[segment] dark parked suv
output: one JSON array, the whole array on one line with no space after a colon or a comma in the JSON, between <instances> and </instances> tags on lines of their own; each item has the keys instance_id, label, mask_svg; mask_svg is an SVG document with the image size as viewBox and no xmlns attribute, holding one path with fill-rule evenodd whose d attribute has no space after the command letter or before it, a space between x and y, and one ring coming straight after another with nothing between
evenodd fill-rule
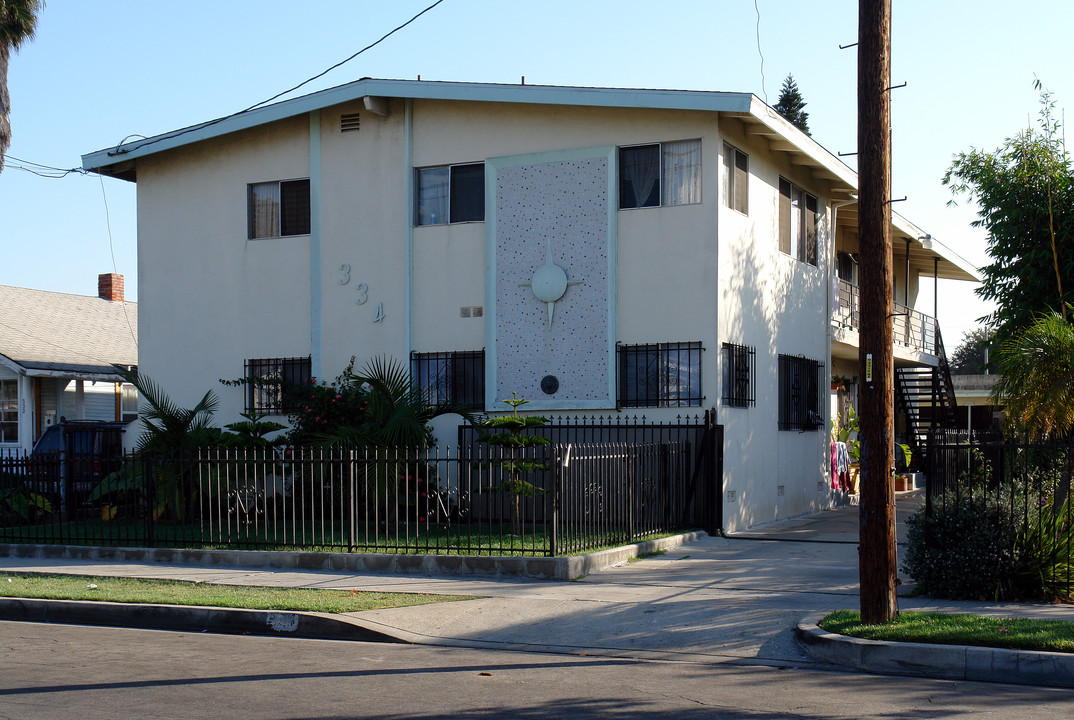
<instances>
[{"instance_id":1,"label":"dark parked suv","mask_svg":"<svg viewBox=\"0 0 1074 720\"><path fill-rule=\"evenodd\" d=\"M105 476L119 468L123 454L122 436L127 424L119 422L87 421L63 421L46 429L34 446L30 456L39 469L51 465L47 491L56 492L65 508L78 507L81 499L90 493ZM38 471L36 475L40 486L41 475Z\"/></svg>"}]
</instances>

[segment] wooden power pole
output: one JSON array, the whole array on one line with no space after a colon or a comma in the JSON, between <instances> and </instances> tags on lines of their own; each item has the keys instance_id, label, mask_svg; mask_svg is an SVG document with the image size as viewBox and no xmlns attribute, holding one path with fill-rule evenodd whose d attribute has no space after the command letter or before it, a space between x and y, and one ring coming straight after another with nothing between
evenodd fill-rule
<instances>
[{"instance_id":1,"label":"wooden power pole","mask_svg":"<svg viewBox=\"0 0 1074 720\"><path fill-rule=\"evenodd\" d=\"M892 621L896 614L896 581L897 577L893 478L892 474L894 413L893 358L893 271L891 221L890 64L891 0L859 0L858 87L859 239L861 310L859 341L860 389L861 489L859 551L860 608L863 622L872 624Z\"/></svg>"}]
</instances>

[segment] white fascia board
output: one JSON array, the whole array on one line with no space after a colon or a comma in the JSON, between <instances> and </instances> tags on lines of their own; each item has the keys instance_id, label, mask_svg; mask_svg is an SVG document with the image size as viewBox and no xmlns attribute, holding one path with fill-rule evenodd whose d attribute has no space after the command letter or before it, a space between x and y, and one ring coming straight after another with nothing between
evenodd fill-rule
<instances>
[{"instance_id":1,"label":"white fascia board","mask_svg":"<svg viewBox=\"0 0 1074 720\"><path fill-rule=\"evenodd\" d=\"M20 364L4 355L0 354L0 366L5 367L19 375L26 375L26 369Z\"/></svg>"},{"instance_id":2,"label":"white fascia board","mask_svg":"<svg viewBox=\"0 0 1074 720\"><path fill-rule=\"evenodd\" d=\"M844 163L839 158L792 124L756 96L750 95L752 102L750 112L754 119L767 127L788 143L796 147L803 154L808 156L819 166L850 188L856 194L858 187L858 174Z\"/></svg>"},{"instance_id":3,"label":"white fascia board","mask_svg":"<svg viewBox=\"0 0 1074 720\"><path fill-rule=\"evenodd\" d=\"M967 260L963 258L950 248L934 238L932 240L932 250L938 255L967 274L976 282L982 282L983 278L979 269L975 267Z\"/></svg>"},{"instance_id":4,"label":"white fascia board","mask_svg":"<svg viewBox=\"0 0 1074 720\"><path fill-rule=\"evenodd\" d=\"M981 282L983 278L978 268L974 267L970 262L940 241L933 237L918 226L903 216L893 211L891 215L891 223L894 228L949 263L968 277L956 278L970 281ZM926 248L922 240L927 240L929 244Z\"/></svg>"},{"instance_id":5,"label":"white fascia board","mask_svg":"<svg viewBox=\"0 0 1074 720\"><path fill-rule=\"evenodd\" d=\"M370 96L377 97L579 106L588 106L748 113L757 101L751 93L701 91L571 87L365 79L254 110L239 113L167 133L82 155L82 169L96 171L141 157Z\"/></svg>"}]
</instances>

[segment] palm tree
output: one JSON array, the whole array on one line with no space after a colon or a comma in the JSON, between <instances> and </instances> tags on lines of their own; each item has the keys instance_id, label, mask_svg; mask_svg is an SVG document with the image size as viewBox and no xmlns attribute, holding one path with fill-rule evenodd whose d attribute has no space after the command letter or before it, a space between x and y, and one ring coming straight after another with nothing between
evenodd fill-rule
<instances>
[{"instance_id":1,"label":"palm tree","mask_svg":"<svg viewBox=\"0 0 1074 720\"><path fill-rule=\"evenodd\" d=\"M18 51L23 42L33 39L36 28L37 17L44 5L44 0L0 0L0 171L3 171L4 159L12 137L9 118L10 110L10 99L7 86L7 75L8 61L11 50Z\"/></svg>"},{"instance_id":2,"label":"palm tree","mask_svg":"<svg viewBox=\"0 0 1074 720\"><path fill-rule=\"evenodd\" d=\"M1074 326L1057 311L1039 318L1028 328L1004 342L999 353L998 368L1001 375L993 391L994 402L1004 405L1008 421L1016 428L1024 431L1033 439L1067 439L1067 449L1060 486L1063 497L1056 500L1059 505L1069 490L1074 462Z\"/></svg>"},{"instance_id":3,"label":"palm tree","mask_svg":"<svg viewBox=\"0 0 1074 720\"><path fill-rule=\"evenodd\" d=\"M209 390L193 408L179 408L149 376L141 375L135 370L117 370L117 374L136 387L143 402L139 410L145 431L139 438L136 448L137 453L154 453L172 455L188 453L219 440L219 430L213 426L213 416L219 405L218 397Z\"/></svg>"}]
</instances>

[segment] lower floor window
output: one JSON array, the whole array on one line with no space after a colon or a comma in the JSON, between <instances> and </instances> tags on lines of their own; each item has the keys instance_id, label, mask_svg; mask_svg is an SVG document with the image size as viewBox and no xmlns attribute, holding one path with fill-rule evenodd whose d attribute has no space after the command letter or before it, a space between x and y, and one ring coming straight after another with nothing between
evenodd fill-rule
<instances>
[{"instance_id":1,"label":"lower floor window","mask_svg":"<svg viewBox=\"0 0 1074 720\"><path fill-rule=\"evenodd\" d=\"M245 407L247 412L258 412L270 414L287 414L295 410L295 402L287 400L294 393L288 393L285 389L307 382L311 379L311 357L303 358L287 358L253 359L247 361L245 374L247 391Z\"/></svg>"},{"instance_id":2,"label":"lower floor window","mask_svg":"<svg viewBox=\"0 0 1074 720\"><path fill-rule=\"evenodd\" d=\"M19 442L18 431L18 379L2 379L0 383L0 443L15 443Z\"/></svg>"},{"instance_id":3,"label":"lower floor window","mask_svg":"<svg viewBox=\"0 0 1074 720\"><path fill-rule=\"evenodd\" d=\"M484 408L485 376L484 350L475 351L440 352L428 353L411 353L411 376L414 386L427 394L430 404L451 403L464 405L476 409Z\"/></svg>"},{"instance_id":4,"label":"lower floor window","mask_svg":"<svg viewBox=\"0 0 1074 720\"><path fill-rule=\"evenodd\" d=\"M755 348L728 343L724 343L723 400L727 406L741 408L754 406L756 402L755 381Z\"/></svg>"},{"instance_id":5,"label":"lower floor window","mask_svg":"<svg viewBox=\"0 0 1074 720\"><path fill-rule=\"evenodd\" d=\"M780 355L778 359L779 406L778 426L780 430L797 430L801 431L816 430L823 424L823 417L820 412L820 390L824 365L818 361L799 356Z\"/></svg>"},{"instance_id":6,"label":"lower floor window","mask_svg":"<svg viewBox=\"0 0 1074 720\"><path fill-rule=\"evenodd\" d=\"M701 359L702 347L700 342L619 345L617 349L618 363L618 382L617 405L621 407L667 407L700 406L703 400L701 389Z\"/></svg>"}]
</instances>

